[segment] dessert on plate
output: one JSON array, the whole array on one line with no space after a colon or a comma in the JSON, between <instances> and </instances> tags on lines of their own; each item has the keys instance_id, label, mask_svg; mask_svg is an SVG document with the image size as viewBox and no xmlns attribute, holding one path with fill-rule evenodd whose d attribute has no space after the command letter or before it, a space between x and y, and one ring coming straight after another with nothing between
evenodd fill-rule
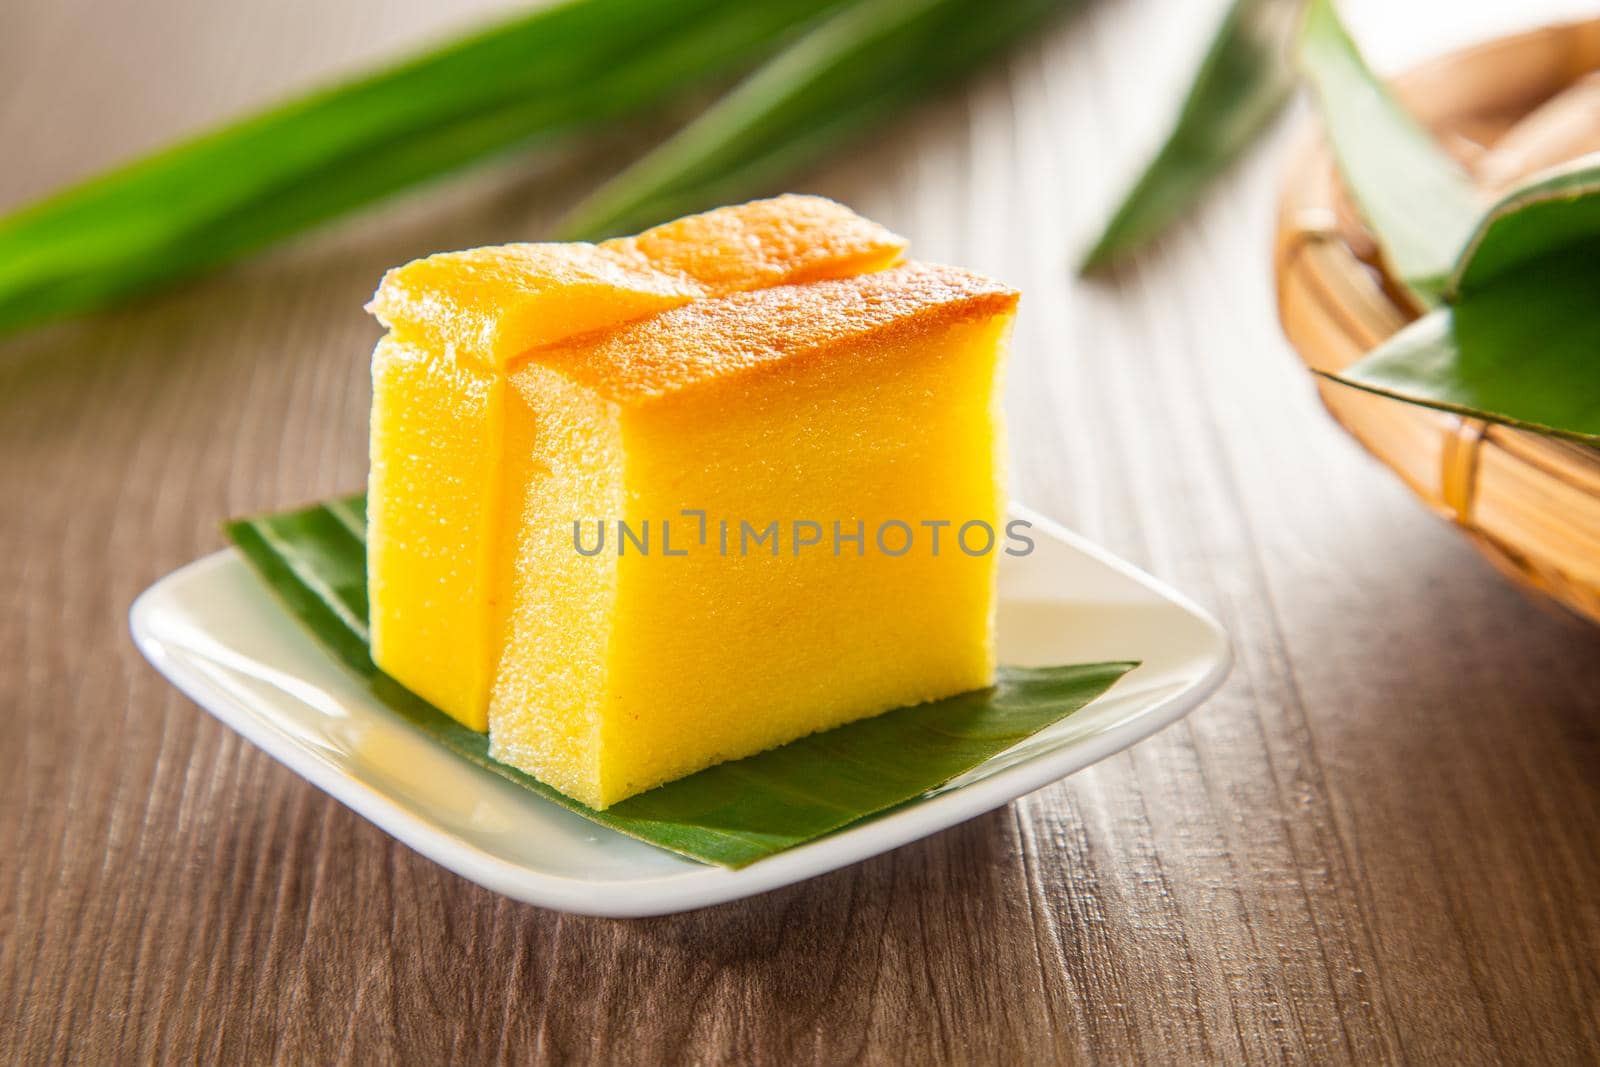
<instances>
[{"instance_id":1,"label":"dessert on plate","mask_svg":"<svg viewBox=\"0 0 1600 1067\"><path fill-rule=\"evenodd\" d=\"M1016 292L970 271L906 261L904 240L830 200L787 195L687 217L631 237L595 244L520 244L435 255L390 271L370 307L389 331L374 351L368 558L372 657L386 673L472 729L488 732L493 755L596 809L712 765L868 716L992 684L996 574L1005 518L1000 375Z\"/></svg>"}]
</instances>

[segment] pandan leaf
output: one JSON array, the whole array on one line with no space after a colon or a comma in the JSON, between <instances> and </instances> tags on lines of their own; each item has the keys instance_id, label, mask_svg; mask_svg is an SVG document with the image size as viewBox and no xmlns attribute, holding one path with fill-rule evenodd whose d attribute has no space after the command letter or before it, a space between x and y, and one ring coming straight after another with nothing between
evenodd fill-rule
<instances>
[{"instance_id":1,"label":"pandan leaf","mask_svg":"<svg viewBox=\"0 0 1600 1067\"><path fill-rule=\"evenodd\" d=\"M1600 221L1600 159L1591 157L1506 195L1481 222L1446 289L1447 304L1408 327L1334 378L1362 389L1461 414L1600 444Z\"/></svg>"},{"instance_id":2,"label":"pandan leaf","mask_svg":"<svg viewBox=\"0 0 1600 1067\"><path fill-rule=\"evenodd\" d=\"M836 147L853 140L932 91L970 72L988 57L1033 30L1052 12L1080 5L1079 0L860 0L828 17L779 53L671 138L595 191L572 211L561 226L561 239L592 239L633 231L691 211L769 191L775 183Z\"/></svg>"},{"instance_id":3,"label":"pandan leaf","mask_svg":"<svg viewBox=\"0 0 1600 1067\"><path fill-rule=\"evenodd\" d=\"M1438 303L1459 256L1485 208L1467 173L1445 152L1419 122L1402 107L1362 58L1329 0L1310 0L1300 40L1300 65L1314 88L1328 137L1347 188L1378 241L1391 270L1428 306Z\"/></svg>"},{"instance_id":4,"label":"pandan leaf","mask_svg":"<svg viewBox=\"0 0 1600 1067\"><path fill-rule=\"evenodd\" d=\"M1296 79L1290 56L1291 43L1305 0L1234 0L1202 61L1170 134L1081 262L1084 273L1106 268L1143 247L1199 200L1212 181L1246 150L1291 95Z\"/></svg>"},{"instance_id":5,"label":"pandan leaf","mask_svg":"<svg viewBox=\"0 0 1600 1067\"><path fill-rule=\"evenodd\" d=\"M87 181L0 219L0 332L87 310L212 267L329 218L496 152L543 138L580 131L657 105L688 88L738 71L805 20L840 3L835 0L566 0L360 78L280 105Z\"/></svg>"},{"instance_id":6,"label":"pandan leaf","mask_svg":"<svg viewBox=\"0 0 1600 1067\"><path fill-rule=\"evenodd\" d=\"M1575 159L1553 171L1541 174L1502 197L1480 221L1451 277L1448 298L1453 300L1486 287L1539 260L1585 246L1593 249L1600 240L1600 152Z\"/></svg>"},{"instance_id":7,"label":"pandan leaf","mask_svg":"<svg viewBox=\"0 0 1600 1067\"><path fill-rule=\"evenodd\" d=\"M286 513L231 522L227 532L292 614L334 654L365 680L389 708L457 755L601 825L706 863L738 868L938 790L953 779L1089 704L1137 664L1128 662L1037 668L1003 668L996 687L896 711L808 737L765 753L709 769L622 802L602 812L590 809L531 777L488 757L487 737L460 725L377 670L370 658L367 634L364 499L357 497Z\"/></svg>"}]
</instances>

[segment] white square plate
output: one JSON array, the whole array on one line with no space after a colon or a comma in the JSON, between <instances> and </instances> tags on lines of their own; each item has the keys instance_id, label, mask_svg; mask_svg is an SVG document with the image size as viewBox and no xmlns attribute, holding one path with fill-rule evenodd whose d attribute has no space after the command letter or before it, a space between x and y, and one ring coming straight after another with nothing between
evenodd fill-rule
<instances>
[{"instance_id":1,"label":"white square plate","mask_svg":"<svg viewBox=\"0 0 1600 1067\"><path fill-rule=\"evenodd\" d=\"M1032 512L1013 507L1013 515L1031 520L1037 548L1027 557L1000 557L999 659L1020 666L1135 659L1143 663L1094 703L932 793L889 813L736 870L707 866L607 830L452 754L382 705L289 615L239 555L227 550L189 564L151 586L130 609L132 634L142 653L188 696L297 773L419 852L474 882L516 899L569 912L618 917L669 914L753 895L848 865L972 818L1124 749L1183 716L1219 686L1231 661L1226 635L1206 613L1148 575Z\"/></svg>"}]
</instances>

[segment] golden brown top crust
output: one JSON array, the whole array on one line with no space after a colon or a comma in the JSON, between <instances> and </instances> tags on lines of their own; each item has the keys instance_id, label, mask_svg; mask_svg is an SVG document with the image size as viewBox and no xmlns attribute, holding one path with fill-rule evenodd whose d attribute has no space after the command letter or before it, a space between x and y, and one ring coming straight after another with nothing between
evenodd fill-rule
<instances>
[{"instance_id":1,"label":"golden brown top crust","mask_svg":"<svg viewBox=\"0 0 1600 1067\"><path fill-rule=\"evenodd\" d=\"M368 307L401 340L435 350L448 350L494 368L503 368L526 351L633 321L696 300L777 285L846 277L891 266L903 258L905 240L827 198L787 195L689 216L630 237L594 244L516 244L437 254L388 271Z\"/></svg>"},{"instance_id":2,"label":"golden brown top crust","mask_svg":"<svg viewBox=\"0 0 1600 1067\"><path fill-rule=\"evenodd\" d=\"M861 345L886 343L889 339L1013 312L1020 294L1000 283L961 269L913 262L884 271L800 285L786 285L690 303L603 333L567 341L528 354L518 365L553 369L610 399L632 405L807 354L832 350L842 353Z\"/></svg>"},{"instance_id":3,"label":"golden brown top crust","mask_svg":"<svg viewBox=\"0 0 1600 1067\"><path fill-rule=\"evenodd\" d=\"M639 255L655 269L691 280L712 297L773 286L847 277L892 266L904 257L906 240L832 200L820 197L787 194L776 197L717 209L659 225L636 236L605 241L600 247L620 253Z\"/></svg>"}]
</instances>

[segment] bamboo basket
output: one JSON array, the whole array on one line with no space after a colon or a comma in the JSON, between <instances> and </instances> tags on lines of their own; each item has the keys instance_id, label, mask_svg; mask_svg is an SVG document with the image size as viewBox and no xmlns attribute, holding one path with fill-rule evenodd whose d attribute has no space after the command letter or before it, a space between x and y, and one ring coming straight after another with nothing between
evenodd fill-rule
<instances>
[{"instance_id":1,"label":"bamboo basket","mask_svg":"<svg viewBox=\"0 0 1600 1067\"><path fill-rule=\"evenodd\" d=\"M1356 390L1316 376L1322 401L1340 423L1438 513L1458 525L1502 572L1592 620L1600 623L1600 449L1431 410ZM1400 97L1473 171L1486 193L1554 163L1600 147L1600 18L1504 38L1433 61L1396 81ZM1348 365L1412 319L1418 311L1384 271L1373 242L1342 192L1327 147L1309 137L1291 163L1279 209L1275 256L1279 312L1284 332L1311 370L1334 371Z\"/></svg>"}]
</instances>

